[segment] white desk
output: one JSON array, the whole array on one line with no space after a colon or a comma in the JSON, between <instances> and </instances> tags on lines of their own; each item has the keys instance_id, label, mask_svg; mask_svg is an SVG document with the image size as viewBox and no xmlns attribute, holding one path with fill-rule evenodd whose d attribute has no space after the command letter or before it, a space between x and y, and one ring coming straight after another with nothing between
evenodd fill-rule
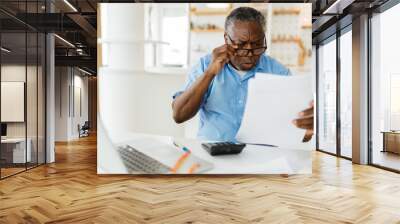
<instances>
[{"instance_id":1,"label":"white desk","mask_svg":"<svg viewBox=\"0 0 400 224\"><path fill-rule=\"evenodd\" d=\"M201 146L201 141L190 139L175 139L166 136L162 136L139 134L132 133L117 136L113 138L114 146L106 136L98 136L98 174L127 174L128 172L120 158L118 153L113 147L121 143L125 143L146 137L150 137L168 144L173 145L174 141L189 148L192 152L196 156L210 162L214 165L213 169L206 172L205 174L307 174L311 173L312 165L312 150L306 150L286 149L262 146L247 145L245 149L241 153L236 155L212 156L207 153ZM162 160L156 153L151 155L154 159Z\"/></svg>"},{"instance_id":2,"label":"white desk","mask_svg":"<svg viewBox=\"0 0 400 224\"><path fill-rule=\"evenodd\" d=\"M26 161L27 162L31 162L31 148L32 142L30 138L26 138L27 142L26 153L25 155L25 138L7 138L5 139L1 139L1 144L7 147L9 146L13 147L12 150L12 157L13 155L12 163L25 163L25 159Z\"/></svg>"}]
</instances>

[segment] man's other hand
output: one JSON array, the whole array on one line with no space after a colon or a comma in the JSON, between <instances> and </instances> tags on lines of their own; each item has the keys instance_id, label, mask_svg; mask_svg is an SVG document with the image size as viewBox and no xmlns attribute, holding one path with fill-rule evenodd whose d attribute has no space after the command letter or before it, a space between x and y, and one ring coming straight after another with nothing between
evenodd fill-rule
<instances>
[{"instance_id":1,"label":"man's other hand","mask_svg":"<svg viewBox=\"0 0 400 224\"><path fill-rule=\"evenodd\" d=\"M306 129L307 130L303 140L303 142L307 142L307 141L311 140L312 136L314 132L314 101L312 101L311 103L310 101L309 107L299 113L299 117L297 119L293 120L293 124L297 127L302 129Z\"/></svg>"}]
</instances>

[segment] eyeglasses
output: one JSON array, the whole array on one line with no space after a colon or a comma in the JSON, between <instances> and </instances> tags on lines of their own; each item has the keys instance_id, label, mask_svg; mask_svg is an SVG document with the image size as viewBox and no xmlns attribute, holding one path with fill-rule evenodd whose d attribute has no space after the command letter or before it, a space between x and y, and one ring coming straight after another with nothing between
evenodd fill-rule
<instances>
[{"instance_id":1,"label":"eyeglasses","mask_svg":"<svg viewBox=\"0 0 400 224\"><path fill-rule=\"evenodd\" d=\"M242 57L247 57L251 51L253 56L258 56L262 54L266 51L267 47L265 35L264 38L264 42L263 47L247 49L243 49L243 45L245 44L238 44L234 43L234 42L228 34L227 35L232 44L230 45L236 45L237 47L238 48L233 47L235 51L237 56Z\"/></svg>"}]
</instances>

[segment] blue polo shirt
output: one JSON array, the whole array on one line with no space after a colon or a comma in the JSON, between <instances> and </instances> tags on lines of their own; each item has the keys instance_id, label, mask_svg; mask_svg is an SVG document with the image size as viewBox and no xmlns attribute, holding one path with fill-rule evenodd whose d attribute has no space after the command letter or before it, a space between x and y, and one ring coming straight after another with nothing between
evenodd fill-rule
<instances>
[{"instance_id":1,"label":"blue polo shirt","mask_svg":"<svg viewBox=\"0 0 400 224\"><path fill-rule=\"evenodd\" d=\"M290 70L276 60L265 54L260 57L255 67L245 73L241 77L230 64L226 64L218 75L214 77L203 99L199 110L200 120L198 134L199 139L218 141L234 141L241 124L246 102L248 89L248 80L254 77L256 72L269 73L280 75L290 75ZM173 97L174 98L190 87L199 76L203 75L208 66L211 61L211 53L199 59L201 60L191 69L186 82L182 90L175 93Z\"/></svg>"}]
</instances>

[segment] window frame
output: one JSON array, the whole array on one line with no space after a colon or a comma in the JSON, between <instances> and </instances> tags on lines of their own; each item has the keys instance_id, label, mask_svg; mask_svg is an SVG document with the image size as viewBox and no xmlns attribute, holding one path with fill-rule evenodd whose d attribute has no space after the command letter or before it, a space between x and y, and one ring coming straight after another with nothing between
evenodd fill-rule
<instances>
[{"instance_id":1,"label":"window frame","mask_svg":"<svg viewBox=\"0 0 400 224\"><path fill-rule=\"evenodd\" d=\"M367 117L368 120L367 125L367 144L368 142L367 153L368 158L367 161L367 165L368 165L400 174L400 171L392 168L373 163L372 120L372 52L372 19L375 13L376 14L382 13L400 3L398 0L388 0L383 4L373 9L366 10L362 13L368 16L367 25L367 32L365 36L367 39L367 86ZM319 56L318 49L321 42L328 41L334 34L327 36L324 34L318 36L314 39L316 47L316 94L318 99L320 93L319 80ZM316 112L316 145L317 149L315 150L325 153L338 157L350 160L353 159L341 155L340 144L337 143L338 148L336 154L324 151L324 150L319 148L319 133L320 129L319 124L319 116ZM342 29L335 32L340 34L336 36L337 46L340 45L340 36L345 33L348 26L352 25L352 21L346 21L346 17L336 22L339 23L346 23L346 26ZM340 105L340 92L337 92L338 105ZM317 100L316 104L316 111L319 111L320 106ZM340 81L337 81L336 85L340 85ZM336 29L339 29L339 26L336 25ZM340 123L337 123L340 130ZM340 138L339 134L336 138ZM339 57L341 56L337 54ZM340 67L339 70L340 73Z\"/></svg>"},{"instance_id":2,"label":"window frame","mask_svg":"<svg viewBox=\"0 0 400 224\"><path fill-rule=\"evenodd\" d=\"M160 10L156 16L158 18L154 21L158 24L155 25L156 29L156 34L151 37L153 40L148 39L148 35L149 31L145 30L146 34L145 35L145 50L145 65L144 70L150 74L180 74L184 75L187 73L189 58L190 29L190 25L189 4L184 5L186 6L187 27L188 31L186 40L187 44L185 63L180 66L167 66L162 64L162 60L161 56L163 53L162 41L161 38L163 26L161 25L162 21L162 16L160 13L163 9L168 8L174 8L176 3L170 3L162 5L164 6L159 8L156 10ZM148 8L146 8L145 13L145 23L148 23L150 16L148 13ZM150 56L152 59L152 65L146 65L148 64L146 60L149 60ZM151 7L154 6L150 4L146 7ZM152 29L153 25L146 29ZM152 50L148 50L150 46Z\"/></svg>"},{"instance_id":3,"label":"window frame","mask_svg":"<svg viewBox=\"0 0 400 224\"><path fill-rule=\"evenodd\" d=\"M374 150L373 145L373 129L372 125L373 115L372 111L373 99L372 95L374 91L372 87L373 83L372 84L373 70L372 58L373 48L372 50L373 42L373 37L372 30L373 32L372 22L373 18L379 14L381 14L399 4L400 2L397 0L388 0L383 4L376 8L367 12L368 16L368 29L367 33L368 43L368 67L367 71L368 81L368 128L368 154L367 152L368 158L368 165L379 168L385 170L397 173L400 173L400 170L381 165L373 162L373 154Z\"/></svg>"},{"instance_id":4,"label":"window frame","mask_svg":"<svg viewBox=\"0 0 400 224\"><path fill-rule=\"evenodd\" d=\"M0 180L2 180L38 167L47 163L47 119L47 55L48 33L35 28L13 16L13 14L9 14L7 13L10 18L21 23L21 29L16 31L0 30L0 45L2 45L2 35L9 33L18 33L24 36L24 53L23 57L25 62L24 67L25 84L24 91L25 89L24 98L24 134L23 138L25 143L24 145L25 153L25 163L21 170L5 176L2 172L2 168L0 165ZM31 138L36 138L37 143L36 146L36 161L33 163L28 161L27 157L28 137L28 124L30 121L28 117L27 97L28 95L27 91L28 79L28 65L33 65L36 67L33 73L36 77L36 91L31 94L36 97L36 121L33 121L33 125L36 125L36 135ZM43 145L41 157L43 157L41 162L39 159L39 112L39 78L39 65L43 65L41 72L43 88L42 97L43 95L42 101L43 105L41 105L44 114L40 119L43 123ZM36 58L31 61L28 57L28 38L29 40L28 34L32 34L37 38L32 44L37 46L34 49ZM0 81L2 81L2 70L4 58L2 58L2 53L0 53ZM36 6L36 12L39 12L39 2L44 3L38 0L33 2ZM25 12L22 13L26 16L28 12L27 8L27 4L23 5ZM41 41L43 49L38 46ZM48 7L45 7L45 12L48 13ZM0 158L1 156L1 149L2 147L0 143ZM39 55L41 59L42 64L40 64ZM40 56L39 52L44 53ZM0 104L0 110L2 109Z\"/></svg>"},{"instance_id":5,"label":"window frame","mask_svg":"<svg viewBox=\"0 0 400 224\"><path fill-rule=\"evenodd\" d=\"M316 45L316 96L317 100L316 107L316 150L321 152L349 160L352 160L352 158L342 155L341 144L341 119L340 115L341 111L340 105L341 105L340 89L341 83L341 69L340 62L341 58L340 51L340 37L348 32L352 32L352 24L351 22L345 26L326 38L319 41ZM334 153L328 151L320 148L320 142L319 138L321 129L319 125L320 118L319 115L320 106L318 101L320 94L320 88L319 83L320 79L319 68L319 60L320 56L318 50L322 44L326 44L332 41L336 41L336 62L335 60L336 67L336 152Z\"/></svg>"}]
</instances>

